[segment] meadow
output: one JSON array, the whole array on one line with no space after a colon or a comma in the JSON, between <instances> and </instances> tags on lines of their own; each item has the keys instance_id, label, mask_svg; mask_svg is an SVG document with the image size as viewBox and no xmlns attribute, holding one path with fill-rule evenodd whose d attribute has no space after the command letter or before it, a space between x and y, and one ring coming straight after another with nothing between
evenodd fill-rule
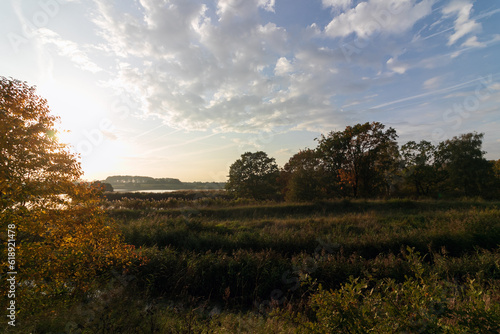
<instances>
[{"instance_id":1,"label":"meadow","mask_svg":"<svg viewBox=\"0 0 500 334\"><path fill-rule=\"evenodd\" d=\"M110 274L108 285L76 306L37 321L33 333L80 333L399 333L498 333L500 326L500 202L469 199L459 200L337 200L308 203L294 203L232 199L223 192L212 191L203 193L187 192L160 194L110 194L101 204L121 230L126 243L134 245L139 256L127 270Z\"/></svg>"}]
</instances>

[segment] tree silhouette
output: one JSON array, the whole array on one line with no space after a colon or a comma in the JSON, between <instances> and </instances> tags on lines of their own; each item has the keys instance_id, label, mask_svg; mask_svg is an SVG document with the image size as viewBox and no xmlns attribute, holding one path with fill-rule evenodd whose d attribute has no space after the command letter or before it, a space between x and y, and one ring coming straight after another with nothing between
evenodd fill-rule
<instances>
[{"instance_id":1,"label":"tree silhouette","mask_svg":"<svg viewBox=\"0 0 500 334\"><path fill-rule=\"evenodd\" d=\"M314 200L326 197L327 191L328 178L318 151L309 149L305 149L300 151L290 158L281 171L280 180L284 189L285 200L293 201L307 201Z\"/></svg>"},{"instance_id":2,"label":"tree silhouette","mask_svg":"<svg viewBox=\"0 0 500 334\"><path fill-rule=\"evenodd\" d=\"M417 143L414 141L409 141L401 147L402 169L402 173L405 181L415 189L417 196L427 196L434 192L436 185L444 179L444 175L442 171L439 171L436 165L436 147L429 142L424 140Z\"/></svg>"},{"instance_id":3,"label":"tree silhouette","mask_svg":"<svg viewBox=\"0 0 500 334\"><path fill-rule=\"evenodd\" d=\"M277 180L279 176L279 170L274 158L269 158L265 152L260 151L255 153L247 152L242 154L240 159L236 160L230 167L229 175L229 179L226 185L226 189L239 197L259 199L271 199L276 198L279 189Z\"/></svg>"},{"instance_id":4,"label":"tree silhouette","mask_svg":"<svg viewBox=\"0 0 500 334\"><path fill-rule=\"evenodd\" d=\"M487 191L487 183L494 177L492 167L484 157L485 152L482 149L482 144L483 134L473 133L467 133L442 142L438 146L436 155L438 164L448 177L446 182L447 190L460 195L467 196L477 196Z\"/></svg>"},{"instance_id":5,"label":"tree silhouette","mask_svg":"<svg viewBox=\"0 0 500 334\"><path fill-rule=\"evenodd\" d=\"M361 196L366 197L383 194L388 194L390 187L389 177L395 173L398 151L396 141L397 135L393 127L384 131L385 126L377 122L371 123L359 124L352 126L347 126L344 131L332 132L326 136L322 135L319 139L318 149L322 154L326 167L337 179L345 194L351 195L355 197Z\"/></svg>"}]
</instances>

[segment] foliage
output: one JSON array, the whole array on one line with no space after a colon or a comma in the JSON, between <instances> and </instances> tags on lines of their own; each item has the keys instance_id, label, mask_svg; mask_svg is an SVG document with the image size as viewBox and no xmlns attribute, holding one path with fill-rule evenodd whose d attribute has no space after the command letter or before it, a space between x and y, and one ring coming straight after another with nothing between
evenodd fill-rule
<instances>
[{"instance_id":1,"label":"foliage","mask_svg":"<svg viewBox=\"0 0 500 334\"><path fill-rule=\"evenodd\" d=\"M495 161L492 161L492 167L494 175L497 180L500 180L500 159L499 159Z\"/></svg>"},{"instance_id":2,"label":"foliage","mask_svg":"<svg viewBox=\"0 0 500 334\"><path fill-rule=\"evenodd\" d=\"M396 132L392 127L384 131L385 126L377 122L358 124L354 126L347 126L343 132L332 132L318 140L318 149L321 153L327 168L334 174L345 194L355 197L370 197L389 193L391 184L386 176L395 169L397 154L397 146L395 141L397 137Z\"/></svg>"},{"instance_id":3,"label":"foliage","mask_svg":"<svg viewBox=\"0 0 500 334\"><path fill-rule=\"evenodd\" d=\"M46 100L36 95L34 87L30 87L25 83L0 77L0 114L1 118L0 127L0 187L2 194L0 205L2 211L12 207L19 203L23 205L29 202L33 205L38 205L45 200L57 201L56 196L61 193L67 193L73 186L73 182L77 180L82 173L75 156L70 153L67 146L58 142L55 127L57 117L51 116Z\"/></svg>"},{"instance_id":4,"label":"foliage","mask_svg":"<svg viewBox=\"0 0 500 334\"><path fill-rule=\"evenodd\" d=\"M474 328L480 321L485 327L497 318L493 305L500 299L500 248L500 211L498 202L463 200L459 201L403 200L342 200L312 203L243 202L228 198L220 198L207 205L203 200L215 199L199 197L159 200L124 199L105 204L109 215L115 216L127 242L136 245L141 258L134 259L124 277L120 271L112 272L114 283L106 285L74 307L53 307L46 317L25 318L32 327L22 333L70 332L68 328L81 333L108 332L225 333L306 332L306 325L321 328L310 298L317 298L319 305L345 302L354 316L345 320L355 326L362 322L382 329L391 319L402 328L435 328L436 318L451 328ZM386 295L396 306L386 305L389 315L370 320L375 305ZM443 298L456 317L435 316L433 305L443 306ZM315 281L323 287L324 296L320 298L317 290L298 284L301 279ZM419 258L402 251L407 245L426 256ZM425 284L418 280L417 272L422 272ZM126 209L134 215L117 214Z\"/></svg>"},{"instance_id":5,"label":"foliage","mask_svg":"<svg viewBox=\"0 0 500 334\"><path fill-rule=\"evenodd\" d=\"M318 151L307 149L299 152L290 158L283 168L280 175L280 180L286 201L307 201L320 199L326 197L329 179L319 154Z\"/></svg>"},{"instance_id":6,"label":"foliage","mask_svg":"<svg viewBox=\"0 0 500 334\"><path fill-rule=\"evenodd\" d=\"M291 287L283 284L283 274L289 271L288 277L299 277L299 269L304 267L304 260L311 256L316 260L310 275L330 288L337 287L351 275L358 277L370 272L376 279L391 278L399 281L411 273L407 265L391 254L399 252L400 248L409 245L423 252L437 252L445 248L452 259L441 259L435 270L443 277L449 276L461 281L468 272L484 272L489 277L499 277L497 241L500 236L499 221L499 211L494 204L483 203L485 209L473 209L479 203L456 202L452 203L412 201L371 202L353 201L346 208L340 200L327 209L318 206L311 210L312 206L299 204L289 205L276 204L258 207L236 207L229 213L222 208L215 208L211 211L200 210L200 214L189 218L177 217L151 212L144 212L142 218L123 221L122 226L127 242L143 247L168 247L170 251L149 257L151 261L137 277L149 277L148 282L162 282L159 290L169 295L175 291L181 293L183 287L189 287L186 293L205 298L223 299L225 288L230 287L232 301L238 305L243 300L249 301L256 296L268 299L273 287L285 290ZM473 255L477 247L491 250L490 254ZM265 281L268 285L268 297L261 289ZM259 262L263 257L271 262ZM463 262L456 262L456 258L463 258ZM165 268L165 272L160 272L158 268Z\"/></svg>"},{"instance_id":7,"label":"foliage","mask_svg":"<svg viewBox=\"0 0 500 334\"><path fill-rule=\"evenodd\" d=\"M299 314L298 318L306 333L439 333L497 333L500 329L500 305L490 298L498 298L498 292L481 286L473 279L469 279L464 287L448 281L442 281L437 275L426 268L420 255L409 248L405 256L413 273L400 283L392 279L374 280L369 277L366 279L352 278L337 290L324 290L321 285L311 297L309 304L311 315Z\"/></svg>"},{"instance_id":8,"label":"foliage","mask_svg":"<svg viewBox=\"0 0 500 334\"><path fill-rule=\"evenodd\" d=\"M196 215L171 217L176 207L171 207L162 214L159 210L143 211L140 218L122 221L121 225L128 242L142 246L150 261L135 273L141 291L149 291L148 295L177 300L189 296L224 306L225 311L238 313L241 308L246 309L256 300L256 312L263 305L282 307L285 314L281 319L293 319L286 325L301 333L306 332L305 324L321 327L324 321L317 321L316 311L310 308L302 313L308 318L294 316L308 300L309 294L306 287L297 287L298 278L309 277L322 285L326 294L331 290L338 294L337 302L352 301L342 287L350 284L349 277L358 284L368 286L358 290L358 299L346 313L352 312L353 317L345 317L354 327L362 316L355 312L375 309L372 303L387 295L396 303L387 319L383 316L372 318L372 314L364 312L364 322L372 323L380 332L399 332L383 329L391 321L403 330L434 329L437 318L434 306L440 307L457 296L456 314L468 314L469 329L484 316L495 319L495 309L488 308L500 297L498 288L493 288L494 281L500 279L500 253L498 247L500 214L498 203L465 201L458 202L397 200L385 201L371 201L352 200L327 203L322 205L262 203L258 206L235 206L227 200L228 209L220 203L216 207L208 209L201 207ZM468 306L470 290L457 291L462 286L469 286L469 276L477 274L474 288L486 296L482 306ZM424 259L397 253L408 245L428 254ZM447 326L459 328L455 323L460 320L449 316ZM421 271L426 283L422 286L415 273ZM318 303L327 303L330 297L318 297ZM256 327L246 327L240 332L251 332ZM377 287L371 296L365 296L373 287ZM478 246L486 250L477 253ZM187 203L178 203L180 209Z\"/></svg>"},{"instance_id":9,"label":"foliage","mask_svg":"<svg viewBox=\"0 0 500 334\"><path fill-rule=\"evenodd\" d=\"M332 198L384 198L410 196L421 197L469 197L480 196L487 199L498 198L500 194L499 162L484 160L484 153L481 149L483 134L467 133L442 142L435 146L424 140L419 142L409 141L399 149L396 143L397 133L392 127L385 130L385 126L378 122L366 123L346 127L344 131L333 131L316 139L319 145L314 149L304 149L293 155L281 170L277 184L274 159L268 158L265 152L246 153L230 167L229 181L225 188L237 196L261 200L277 198L275 193L280 192L285 200L292 202L314 201Z\"/></svg>"},{"instance_id":10,"label":"foliage","mask_svg":"<svg viewBox=\"0 0 500 334\"><path fill-rule=\"evenodd\" d=\"M0 77L0 109L1 115L0 128L0 188L1 194L0 213L2 244L2 277L8 271L6 251L6 239L7 226L15 231L16 251L16 262L14 271L18 272L18 306L22 315L39 312L46 308L54 307L60 302L67 302L90 291L95 283L102 280L109 268L121 268L130 262L131 248L123 244L120 234L99 206L99 191L84 183L77 182L82 173L80 165L67 146L58 142L55 126L57 118L51 115L46 101L35 94L35 88L19 81Z\"/></svg>"},{"instance_id":11,"label":"foliage","mask_svg":"<svg viewBox=\"0 0 500 334\"><path fill-rule=\"evenodd\" d=\"M119 185L117 184L134 183L140 183L138 184L144 183L153 184L157 183L162 184L179 184L183 183L178 179L172 178L156 178L140 176L131 176L128 175L124 176L108 176L105 181L112 184Z\"/></svg>"},{"instance_id":12,"label":"foliage","mask_svg":"<svg viewBox=\"0 0 500 334\"><path fill-rule=\"evenodd\" d=\"M463 196L478 196L487 192L487 181L493 177L491 166L484 157L485 152L481 150L483 134L469 133L445 141L439 144L436 154L438 163L442 169L448 176L447 183L447 187L451 192L455 192Z\"/></svg>"},{"instance_id":13,"label":"foliage","mask_svg":"<svg viewBox=\"0 0 500 334\"><path fill-rule=\"evenodd\" d=\"M104 183L99 181L95 181L91 183L91 186L96 189L105 192L113 192L114 190L113 186L109 183Z\"/></svg>"},{"instance_id":14,"label":"foliage","mask_svg":"<svg viewBox=\"0 0 500 334\"><path fill-rule=\"evenodd\" d=\"M241 155L241 158L234 162L230 167L229 178L226 188L229 192L233 193L238 197L259 199L259 200L276 198L278 193L278 185L277 180L279 176L279 170L274 158L269 158L265 152L260 151L255 153L247 152Z\"/></svg>"},{"instance_id":15,"label":"foliage","mask_svg":"<svg viewBox=\"0 0 500 334\"><path fill-rule=\"evenodd\" d=\"M231 310L226 310L219 305L199 301L194 298L183 301L161 300L162 299L148 300L138 291L118 288L105 293L99 298L90 302L77 305L68 309L62 309L56 314L48 314L38 322L26 327L25 333L39 334L44 333L71 333L88 334L101 333L126 334L130 333L139 334L163 333L168 334L199 334L216 333L225 334L242 333L263 334L274 333L289 334L296 333L294 326L277 317L273 317L252 312L235 312Z\"/></svg>"},{"instance_id":16,"label":"foliage","mask_svg":"<svg viewBox=\"0 0 500 334\"><path fill-rule=\"evenodd\" d=\"M410 141L401 147L402 169L402 175L406 182L413 187L418 197L419 196L428 196L432 194L436 191L436 187L439 182L443 180L445 176L442 171L439 171L436 165L436 148L428 141L423 140L418 143L414 141Z\"/></svg>"}]
</instances>

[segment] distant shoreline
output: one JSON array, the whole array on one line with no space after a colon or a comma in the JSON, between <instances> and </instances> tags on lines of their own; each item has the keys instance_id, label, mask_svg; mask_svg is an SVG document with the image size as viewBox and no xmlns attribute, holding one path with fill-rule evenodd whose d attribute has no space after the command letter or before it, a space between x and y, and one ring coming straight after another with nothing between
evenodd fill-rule
<instances>
[{"instance_id":1,"label":"distant shoreline","mask_svg":"<svg viewBox=\"0 0 500 334\"><path fill-rule=\"evenodd\" d=\"M161 193L177 191L187 191L191 190L195 191L208 190L221 190L225 188L225 182L182 182L178 179L172 178L154 178L146 176L114 175L116 176L110 176L100 182L111 185L115 192L137 192L139 193L144 192Z\"/></svg>"},{"instance_id":2,"label":"distant shoreline","mask_svg":"<svg viewBox=\"0 0 500 334\"><path fill-rule=\"evenodd\" d=\"M223 189L149 189L141 190L121 189L114 189L114 192L121 193L165 193L187 191L216 191L225 190Z\"/></svg>"}]
</instances>

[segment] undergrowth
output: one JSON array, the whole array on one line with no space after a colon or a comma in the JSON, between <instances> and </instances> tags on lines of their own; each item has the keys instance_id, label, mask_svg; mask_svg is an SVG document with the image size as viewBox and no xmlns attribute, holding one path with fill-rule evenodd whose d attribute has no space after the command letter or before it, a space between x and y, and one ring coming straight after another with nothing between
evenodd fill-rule
<instances>
[{"instance_id":1,"label":"undergrowth","mask_svg":"<svg viewBox=\"0 0 500 334\"><path fill-rule=\"evenodd\" d=\"M353 333L498 333L500 320L500 248L500 210L497 203L482 201L441 202L400 200L380 201L351 200L313 203L240 203L224 198L174 199L155 200L147 199L123 199L105 202L103 206L119 225L126 242L136 246L137 261L124 272L109 273L109 283L98 288L73 305L54 305L19 321L20 326L9 331L20 333Z\"/></svg>"}]
</instances>

